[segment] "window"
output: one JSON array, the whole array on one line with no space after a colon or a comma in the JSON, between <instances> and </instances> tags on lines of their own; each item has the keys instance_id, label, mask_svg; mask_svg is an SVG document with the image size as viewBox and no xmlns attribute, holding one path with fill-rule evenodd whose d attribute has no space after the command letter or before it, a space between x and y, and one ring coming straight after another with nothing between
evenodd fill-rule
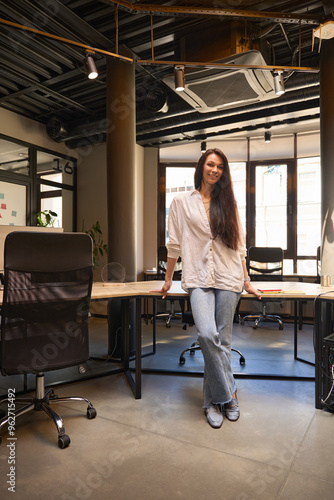
<instances>
[{"instance_id":1,"label":"window","mask_svg":"<svg viewBox=\"0 0 334 500\"><path fill-rule=\"evenodd\" d=\"M168 243L168 220L169 208L173 198L176 194L182 192L194 190L194 179L195 167L192 163L190 166L166 166L165 179L165 229L164 227L165 240L164 244ZM241 222L245 233L246 221L246 163L229 163L234 190L234 192L238 205Z\"/></svg>"},{"instance_id":2,"label":"window","mask_svg":"<svg viewBox=\"0 0 334 500\"><path fill-rule=\"evenodd\" d=\"M25 226L26 224L27 189L27 186L8 182L0 181L0 217L1 225L6 225Z\"/></svg>"},{"instance_id":3,"label":"window","mask_svg":"<svg viewBox=\"0 0 334 500\"><path fill-rule=\"evenodd\" d=\"M7 172L28 176L30 173L29 150L28 147L6 140L0 139L0 170Z\"/></svg>"},{"instance_id":4,"label":"window","mask_svg":"<svg viewBox=\"0 0 334 500\"><path fill-rule=\"evenodd\" d=\"M74 172L75 171L73 162L55 155L39 151L37 153L37 175L39 190L38 195L40 210L53 210L57 215L54 225L56 227L61 227L66 231L72 231L74 223L73 216L73 187L75 180Z\"/></svg>"},{"instance_id":5,"label":"window","mask_svg":"<svg viewBox=\"0 0 334 500\"><path fill-rule=\"evenodd\" d=\"M75 231L76 175L76 164L74 159L42 150L36 146L13 140L5 136L0 136L0 224L5 225L11 224L24 226L37 224L36 213L40 210L51 210L59 214L54 226L62 227L67 231Z\"/></svg>"},{"instance_id":6,"label":"window","mask_svg":"<svg viewBox=\"0 0 334 500\"><path fill-rule=\"evenodd\" d=\"M229 163L232 181L233 183L234 193L237 203L240 217L245 236L246 234L246 163L243 162L239 163Z\"/></svg>"},{"instance_id":7,"label":"window","mask_svg":"<svg viewBox=\"0 0 334 500\"><path fill-rule=\"evenodd\" d=\"M169 209L171 203L175 195L180 192L190 191L190 190L194 189L194 179L195 167L192 166L188 167L172 167L166 166L166 183L165 187L166 191L165 202L165 244L167 243L169 238L168 233L168 225L167 225Z\"/></svg>"},{"instance_id":8,"label":"window","mask_svg":"<svg viewBox=\"0 0 334 500\"><path fill-rule=\"evenodd\" d=\"M256 202L255 205L255 246L266 247L281 247L286 250L287 248L287 164L283 165L269 164L271 165L256 166L255 183Z\"/></svg>"},{"instance_id":9,"label":"window","mask_svg":"<svg viewBox=\"0 0 334 500\"><path fill-rule=\"evenodd\" d=\"M316 261L307 257L316 255L318 246L320 245L321 237L321 180L320 157L314 157L299 159L297 163L297 254L299 258L297 270L298 274L311 275L316 274Z\"/></svg>"}]
</instances>

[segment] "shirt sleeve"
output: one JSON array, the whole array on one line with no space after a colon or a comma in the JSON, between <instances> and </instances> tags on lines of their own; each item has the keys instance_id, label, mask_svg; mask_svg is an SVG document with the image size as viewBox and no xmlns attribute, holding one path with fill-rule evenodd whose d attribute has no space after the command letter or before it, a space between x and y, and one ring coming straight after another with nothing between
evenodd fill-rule
<instances>
[{"instance_id":1,"label":"shirt sleeve","mask_svg":"<svg viewBox=\"0 0 334 500\"><path fill-rule=\"evenodd\" d=\"M168 226L169 240L167 244L167 257L178 259L181 254L181 242L180 225L178 219L178 215L175 200L173 200L170 207L169 211L168 220Z\"/></svg>"},{"instance_id":2,"label":"shirt sleeve","mask_svg":"<svg viewBox=\"0 0 334 500\"><path fill-rule=\"evenodd\" d=\"M239 221L239 228L240 242L238 247L238 251L240 255L241 260L244 260L246 257L247 252L245 244L245 237L242 225L241 226L240 218Z\"/></svg>"}]
</instances>

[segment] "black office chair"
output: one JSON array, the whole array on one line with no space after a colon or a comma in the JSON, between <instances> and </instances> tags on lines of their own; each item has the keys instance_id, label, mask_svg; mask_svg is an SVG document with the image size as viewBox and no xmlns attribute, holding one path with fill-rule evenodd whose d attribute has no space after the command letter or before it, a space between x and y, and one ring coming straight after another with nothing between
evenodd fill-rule
<instances>
[{"instance_id":1,"label":"black office chair","mask_svg":"<svg viewBox=\"0 0 334 500\"><path fill-rule=\"evenodd\" d=\"M168 299L170 303L170 310L164 313L160 313L155 316L155 319L165 319L167 329L171 327L171 319L182 319L182 314L184 310L184 300L180 299L179 301L181 312L175 312L175 301ZM164 246L158 248L158 255L157 280L164 280L167 266L167 248ZM176 264L173 276L173 281L181 281L182 267L181 258L179 258Z\"/></svg>"},{"instance_id":2,"label":"black office chair","mask_svg":"<svg viewBox=\"0 0 334 500\"><path fill-rule=\"evenodd\" d=\"M87 419L96 417L96 410L88 399L81 397L58 397L51 388L45 392L44 385L44 372L79 365L87 361L89 356L88 319L93 274L92 251L92 241L89 235L82 233L14 232L6 237L4 249L4 287L1 320L0 366L2 375L36 374L36 392L34 397L30 398L15 397L15 405L21 406L15 413L15 423L19 416L33 410L44 411L55 423L58 433L58 444L61 449L67 447L70 441L61 418L51 407L52 404L63 403L69 401L83 401L87 403ZM13 419L7 415L0 420L0 430ZM10 402L6 397L0 403Z\"/></svg>"},{"instance_id":3,"label":"black office chair","mask_svg":"<svg viewBox=\"0 0 334 500\"><path fill-rule=\"evenodd\" d=\"M190 355L194 355L196 351L201 350L200 344L197 340L191 344L191 346L183 350L179 358L179 363L180 365L184 365L186 360L185 355L189 351ZM186 326L188 323L190 326L194 326L194 321L189 302L188 305L188 310L183 312L182 318L182 320ZM239 355L239 361L240 365L244 365L245 363L245 358L241 351L235 348L231 348L232 351L238 353ZM185 325L183 328L185 329Z\"/></svg>"},{"instance_id":4,"label":"black office chair","mask_svg":"<svg viewBox=\"0 0 334 500\"><path fill-rule=\"evenodd\" d=\"M247 263L248 273L251 281L282 281L283 277L283 250L279 247L257 247L251 246L248 251ZM273 302L273 299L266 300L264 296L261 297L262 309L262 313L247 315L240 320L241 324L248 320L255 320L253 327L255 330L261 322L266 321L278 322L280 331L283 329L283 321L279 315L271 314L267 314L266 311L267 302Z\"/></svg>"}]
</instances>

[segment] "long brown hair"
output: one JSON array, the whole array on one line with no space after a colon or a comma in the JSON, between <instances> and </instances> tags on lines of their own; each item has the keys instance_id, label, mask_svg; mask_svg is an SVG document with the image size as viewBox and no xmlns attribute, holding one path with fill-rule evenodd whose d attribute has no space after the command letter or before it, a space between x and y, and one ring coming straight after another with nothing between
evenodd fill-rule
<instances>
[{"instance_id":1,"label":"long brown hair","mask_svg":"<svg viewBox=\"0 0 334 500\"><path fill-rule=\"evenodd\" d=\"M200 190L203 176L203 168L208 156L213 153L222 159L223 167L223 172L221 177L215 185L211 195L210 212L210 224L212 233L214 238L219 237L230 249L237 250L240 238L239 229L239 219L236 201L234 195L232 182L228 160L221 150L216 148L212 149L208 149L199 159L196 167L194 179L195 189Z\"/></svg>"}]
</instances>

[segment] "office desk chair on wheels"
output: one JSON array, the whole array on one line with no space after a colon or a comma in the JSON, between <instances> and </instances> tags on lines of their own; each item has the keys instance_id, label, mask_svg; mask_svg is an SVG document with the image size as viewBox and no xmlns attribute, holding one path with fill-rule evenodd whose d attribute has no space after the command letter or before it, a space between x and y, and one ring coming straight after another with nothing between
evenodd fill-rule
<instances>
[{"instance_id":1,"label":"office desk chair on wheels","mask_svg":"<svg viewBox=\"0 0 334 500\"><path fill-rule=\"evenodd\" d=\"M200 345L198 341L196 341L191 344L192 345L181 352L179 359L179 363L180 365L184 365L186 360L185 355L189 351L190 355L194 355L196 351L201 350L201 349ZM182 321L185 323L185 327L188 324L193 327L194 323L194 322L192 314L190 310L184 312L182 317ZM240 365L245 365L245 358L242 353L238 349L232 348L231 350L236 353L239 354L239 361Z\"/></svg>"},{"instance_id":2,"label":"office desk chair on wheels","mask_svg":"<svg viewBox=\"0 0 334 500\"><path fill-rule=\"evenodd\" d=\"M171 327L171 319L181 319L184 308L184 300L180 299L179 301L181 312L175 312L175 301L167 298L170 303L170 311L163 313L156 314L155 319L165 319L167 329ZM157 280L164 280L167 266L167 248L164 246L158 248L158 267ZM175 267L173 275L173 281L181 281L182 267L181 258L179 258Z\"/></svg>"},{"instance_id":3,"label":"office desk chair on wheels","mask_svg":"<svg viewBox=\"0 0 334 500\"><path fill-rule=\"evenodd\" d=\"M248 251L247 262L248 273L251 281L283 281L283 250L279 247L255 247L251 246ZM255 329L259 326L260 322L267 321L278 322L280 330L283 330L283 322L280 316L275 314L267 314L266 309L267 302L273 302L273 299L266 300L264 296L261 297L262 309L262 314L253 314L247 315L240 320L241 324L248 320L255 320L253 327Z\"/></svg>"},{"instance_id":4,"label":"office desk chair on wheels","mask_svg":"<svg viewBox=\"0 0 334 500\"><path fill-rule=\"evenodd\" d=\"M58 397L51 388L45 392L44 385L44 372L80 365L89 359L88 317L93 275L92 254L92 240L87 234L79 233L23 232L14 231L6 237L4 251L4 287L1 317L0 367L2 375L34 374L36 378L36 390L34 398L15 397L15 405L20 406L15 412L15 420L18 424L18 417L33 410L44 411L53 421L58 431L58 447L63 448L68 446L70 441L61 418L50 406L54 404L75 401L83 401L88 405L86 415L89 420L96 416L96 410L88 399L81 397ZM9 422L8 414L0 419L0 430ZM10 402L6 397L0 403Z\"/></svg>"}]
</instances>

